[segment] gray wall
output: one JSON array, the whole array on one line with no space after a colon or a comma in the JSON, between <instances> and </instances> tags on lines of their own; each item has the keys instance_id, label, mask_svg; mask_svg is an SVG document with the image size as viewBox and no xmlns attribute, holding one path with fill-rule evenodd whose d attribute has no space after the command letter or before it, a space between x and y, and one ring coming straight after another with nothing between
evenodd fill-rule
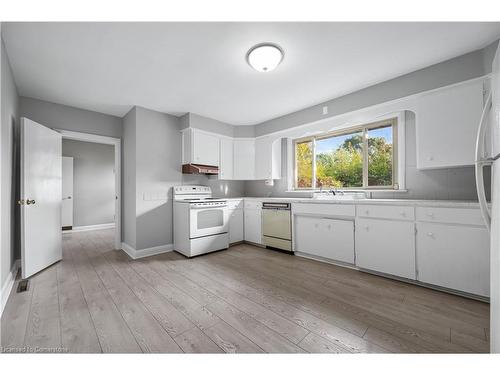
<instances>
[{"instance_id":1,"label":"gray wall","mask_svg":"<svg viewBox=\"0 0 500 375\"><path fill-rule=\"evenodd\" d=\"M118 117L68 106L31 98L20 97L20 115L51 128L68 130L94 134L119 138L122 136L122 119Z\"/></svg>"},{"instance_id":2,"label":"gray wall","mask_svg":"<svg viewBox=\"0 0 500 375\"><path fill-rule=\"evenodd\" d=\"M167 114L136 107L136 202L137 232L136 249L142 249L169 244L173 243L173 218L171 192L171 187L181 183L181 157L180 126L178 118Z\"/></svg>"},{"instance_id":3,"label":"gray wall","mask_svg":"<svg viewBox=\"0 0 500 375\"><path fill-rule=\"evenodd\" d=\"M114 146L110 145L64 139L62 140L62 155L73 157L73 226L81 226L113 223L115 212L115 185L114 162Z\"/></svg>"},{"instance_id":4,"label":"gray wall","mask_svg":"<svg viewBox=\"0 0 500 375\"><path fill-rule=\"evenodd\" d=\"M1 40L1 50L0 54L1 68L1 142L1 204L0 208L1 244L1 250L0 287L3 287L5 282L16 259L20 258L16 232L18 228L15 224L17 220L17 208L15 204L16 198L18 194L18 169L17 167L19 154L16 147L19 131L18 95L11 68L4 46L3 40Z\"/></svg>"},{"instance_id":5,"label":"gray wall","mask_svg":"<svg viewBox=\"0 0 500 375\"><path fill-rule=\"evenodd\" d=\"M416 165L416 143L415 114L407 110L405 114L406 132L406 158L406 188L409 192L373 192L372 197L377 198L435 199L464 200L477 200L474 167L467 167L432 170L417 170ZM310 196L310 193L298 192L287 192L286 163L287 156L286 148L282 146L282 164L283 178L276 181L273 187L266 186L263 181L246 181L245 186L245 196ZM485 170L486 186L491 181L490 170ZM490 196L489 188L486 195Z\"/></svg>"},{"instance_id":6,"label":"gray wall","mask_svg":"<svg viewBox=\"0 0 500 375\"><path fill-rule=\"evenodd\" d=\"M122 178L122 229L121 237L123 242L134 248L136 247L136 212L135 208L136 204L136 109L134 106L123 119L123 134L121 162Z\"/></svg>"},{"instance_id":7,"label":"gray wall","mask_svg":"<svg viewBox=\"0 0 500 375\"><path fill-rule=\"evenodd\" d=\"M211 187L213 196L218 197L243 197L245 193L245 181L218 180L218 178L214 176L194 175L182 174L182 185L205 185Z\"/></svg>"},{"instance_id":8,"label":"gray wall","mask_svg":"<svg viewBox=\"0 0 500 375\"><path fill-rule=\"evenodd\" d=\"M189 127L203 130L232 137L255 137L255 126L236 126L213 119L209 118L193 113L187 113L180 117L180 125L181 129L185 129Z\"/></svg>"},{"instance_id":9,"label":"gray wall","mask_svg":"<svg viewBox=\"0 0 500 375\"><path fill-rule=\"evenodd\" d=\"M472 52L384 82L323 103L300 110L275 119L264 122L255 126L255 134L258 136L305 124L392 100L425 91L481 76L491 72L491 65L493 56L498 40L483 49ZM328 106L329 111L328 115L322 115L322 106Z\"/></svg>"},{"instance_id":10,"label":"gray wall","mask_svg":"<svg viewBox=\"0 0 500 375\"><path fill-rule=\"evenodd\" d=\"M225 135L230 137L234 136L234 130L235 126L213 119L209 118L193 113L188 113L180 118L180 125L182 130L189 127L196 128L215 133Z\"/></svg>"},{"instance_id":11,"label":"gray wall","mask_svg":"<svg viewBox=\"0 0 500 375\"><path fill-rule=\"evenodd\" d=\"M242 196L244 191L244 183L240 181L220 181L216 179L198 175L182 175L181 170L181 129L184 125L182 119L166 114L140 107L135 107L125 117L123 122L124 126L123 140L124 146L123 166L124 174L124 192L123 196L124 204L124 242L138 250L159 246L173 244L173 223L172 186L184 184L199 184L211 186L215 196ZM209 119L205 122L201 116L194 115L197 124L206 123L218 126L218 124ZM214 128L205 127L202 129L214 131Z\"/></svg>"}]
</instances>

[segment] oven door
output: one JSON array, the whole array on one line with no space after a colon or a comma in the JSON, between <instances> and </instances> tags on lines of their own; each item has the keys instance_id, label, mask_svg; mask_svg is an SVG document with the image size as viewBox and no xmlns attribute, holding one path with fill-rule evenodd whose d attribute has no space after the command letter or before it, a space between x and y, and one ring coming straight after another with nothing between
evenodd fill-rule
<instances>
[{"instance_id":1,"label":"oven door","mask_svg":"<svg viewBox=\"0 0 500 375\"><path fill-rule=\"evenodd\" d=\"M213 235L220 234L228 232L228 212L226 206L202 207L190 206L190 239Z\"/></svg>"}]
</instances>

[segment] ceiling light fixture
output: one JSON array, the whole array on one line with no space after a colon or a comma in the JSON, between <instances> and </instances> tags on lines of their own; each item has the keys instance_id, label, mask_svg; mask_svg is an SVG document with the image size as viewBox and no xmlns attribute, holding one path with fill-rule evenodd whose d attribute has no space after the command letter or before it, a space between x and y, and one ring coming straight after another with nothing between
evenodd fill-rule
<instances>
[{"instance_id":1,"label":"ceiling light fixture","mask_svg":"<svg viewBox=\"0 0 500 375\"><path fill-rule=\"evenodd\" d=\"M271 43L262 43L252 47L247 53L246 58L249 65L256 70L260 72L268 72L273 70L280 64L284 57L284 53L283 49L279 46L275 44Z\"/></svg>"}]
</instances>

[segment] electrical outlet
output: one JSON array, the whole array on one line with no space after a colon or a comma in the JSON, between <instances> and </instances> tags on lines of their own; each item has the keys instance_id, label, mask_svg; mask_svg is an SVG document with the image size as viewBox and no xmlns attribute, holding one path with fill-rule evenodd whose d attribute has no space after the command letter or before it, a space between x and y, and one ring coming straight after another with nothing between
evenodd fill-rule
<instances>
[{"instance_id":1,"label":"electrical outlet","mask_svg":"<svg viewBox=\"0 0 500 375\"><path fill-rule=\"evenodd\" d=\"M323 106L322 110L322 114L324 115L328 114L328 106Z\"/></svg>"}]
</instances>

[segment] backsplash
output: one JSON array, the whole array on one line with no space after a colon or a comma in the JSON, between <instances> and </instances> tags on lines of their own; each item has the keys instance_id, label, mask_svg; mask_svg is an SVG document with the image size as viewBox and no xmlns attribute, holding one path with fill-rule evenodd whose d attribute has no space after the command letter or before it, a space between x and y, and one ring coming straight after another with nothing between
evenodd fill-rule
<instances>
[{"instance_id":1,"label":"backsplash","mask_svg":"<svg viewBox=\"0 0 500 375\"><path fill-rule=\"evenodd\" d=\"M202 185L211 187L213 196L218 197L243 197L245 193L245 188L244 181L228 180L218 180L216 176L211 176L191 174L182 174L182 185Z\"/></svg>"},{"instance_id":2,"label":"backsplash","mask_svg":"<svg viewBox=\"0 0 500 375\"><path fill-rule=\"evenodd\" d=\"M416 165L416 142L415 115L412 111L405 112L406 134L406 186L407 192L372 192L372 198L418 199L441 200L477 200L474 167L465 167L430 170L417 170ZM266 186L264 181L245 181L245 196L284 197L310 197L311 193L305 192L287 192L286 163L286 152L282 153L283 179L273 181L275 186ZM486 193L489 200L490 192L491 171L487 167L485 174Z\"/></svg>"}]
</instances>

